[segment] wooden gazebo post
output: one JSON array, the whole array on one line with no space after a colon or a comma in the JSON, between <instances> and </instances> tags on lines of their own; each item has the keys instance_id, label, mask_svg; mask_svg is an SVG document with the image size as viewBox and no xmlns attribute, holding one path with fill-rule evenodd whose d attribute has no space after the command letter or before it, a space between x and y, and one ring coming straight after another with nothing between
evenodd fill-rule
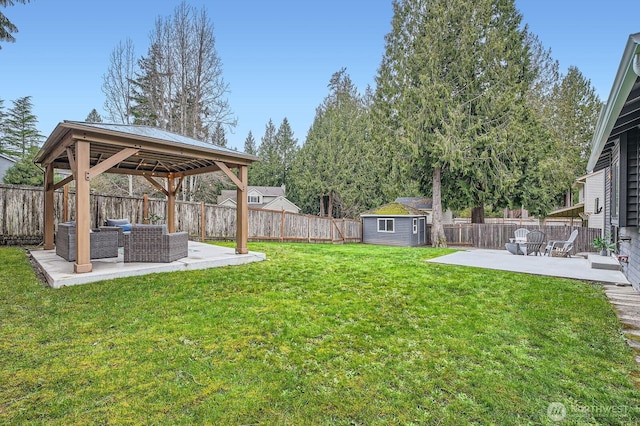
<instances>
[{"instance_id":1,"label":"wooden gazebo post","mask_svg":"<svg viewBox=\"0 0 640 426\"><path fill-rule=\"evenodd\" d=\"M169 173L167 180L167 209L166 220L167 228L169 233L175 233L175 202L176 198L175 189L175 182L173 173Z\"/></svg>"},{"instance_id":2,"label":"wooden gazebo post","mask_svg":"<svg viewBox=\"0 0 640 426\"><path fill-rule=\"evenodd\" d=\"M44 229L44 249L47 250L55 249L54 240L54 167L50 164L45 167L44 182L44 223L43 221Z\"/></svg>"},{"instance_id":3,"label":"wooden gazebo post","mask_svg":"<svg viewBox=\"0 0 640 426\"><path fill-rule=\"evenodd\" d=\"M75 140L76 198L76 261L74 265L74 272L79 273L92 272L92 265L90 259L90 179L88 173L90 166L89 156L90 152L90 143L80 140Z\"/></svg>"},{"instance_id":4,"label":"wooden gazebo post","mask_svg":"<svg viewBox=\"0 0 640 426\"><path fill-rule=\"evenodd\" d=\"M247 196L248 180L248 166L238 166L238 177L242 185L237 185L237 222L236 245L236 254L248 254L248 200Z\"/></svg>"}]
</instances>

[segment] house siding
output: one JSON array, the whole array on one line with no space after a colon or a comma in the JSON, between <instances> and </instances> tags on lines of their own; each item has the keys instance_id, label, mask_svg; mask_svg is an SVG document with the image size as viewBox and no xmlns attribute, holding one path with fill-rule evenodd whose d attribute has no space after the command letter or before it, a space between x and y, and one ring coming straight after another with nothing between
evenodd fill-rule
<instances>
[{"instance_id":1,"label":"house siding","mask_svg":"<svg viewBox=\"0 0 640 426\"><path fill-rule=\"evenodd\" d=\"M1 184L2 180L8 169L12 167L12 166L16 163L3 157L0 157L0 182Z\"/></svg>"},{"instance_id":2,"label":"house siding","mask_svg":"<svg viewBox=\"0 0 640 426\"><path fill-rule=\"evenodd\" d=\"M627 133L626 154L626 212L626 221L624 225L628 227L638 227L638 133L635 129Z\"/></svg>"},{"instance_id":3,"label":"house siding","mask_svg":"<svg viewBox=\"0 0 640 426\"><path fill-rule=\"evenodd\" d=\"M605 219L605 177L606 171L601 171L591 176L587 177L584 188L585 194L584 193L585 211L593 213L589 215L588 222L588 228L604 229ZM596 198L599 199L599 208L602 208L601 212L596 214L596 207L595 202Z\"/></svg>"},{"instance_id":4,"label":"house siding","mask_svg":"<svg viewBox=\"0 0 640 426\"><path fill-rule=\"evenodd\" d=\"M638 233L638 227L626 227L620 229L620 237L631 237L631 242L619 242L619 251L621 256L628 256L629 262L627 263L621 263L625 275L636 290L640 291L640 237Z\"/></svg>"},{"instance_id":5,"label":"house siding","mask_svg":"<svg viewBox=\"0 0 640 426\"><path fill-rule=\"evenodd\" d=\"M604 234L612 234L611 223L611 206L610 206L612 182L611 181L611 169L610 165L605 168L604 178L605 182L604 190L605 188L605 196L603 204L604 210Z\"/></svg>"},{"instance_id":6,"label":"house siding","mask_svg":"<svg viewBox=\"0 0 640 426\"><path fill-rule=\"evenodd\" d=\"M626 221L621 226L618 231L619 245L618 243L619 254L623 256L628 256L629 262L621 264L624 273L635 289L640 291L640 236L638 232L638 170L640 151L638 148L639 136L637 129L633 129L625 134L621 135L620 141L621 161L623 156L622 153L625 153L627 157L625 163L627 169L625 175L628 183L625 185L626 195L623 202L627 205L620 207L626 211ZM623 237L630 238L629 242L620 241ZM612 235L617 235L613 231Z\"/></svg>"},{"instance_id":7,"label":"house siding","mask_svg":"<svg viewBox=\"0 0 640 426\"><path fill-rule=\"evenodd\" d=\"M363 217L363 243L370 244L374 244L398 246L419 246L419 233L413 234L413 219L425 216L372 216L370 217ZM394 232L378 232L378 218L391 218L395 219L394 228Z\"/></svg>"}]
</instances>

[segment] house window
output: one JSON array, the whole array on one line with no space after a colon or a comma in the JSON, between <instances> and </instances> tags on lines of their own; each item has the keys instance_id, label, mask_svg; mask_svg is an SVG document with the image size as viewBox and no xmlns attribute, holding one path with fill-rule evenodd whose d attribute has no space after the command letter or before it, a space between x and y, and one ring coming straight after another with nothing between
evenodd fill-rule
<instances>
[{"instance_id":1,"label":"house window","mask_svg":"<svg viewBox=\"0 0 640 426\"><path fill-rule=\"evenodd\" d=\"M418 220L417 218L413 218L413 234L417 234L418 230Z\"/></svg>"},{"instance_id":2,"label":"house window","mask_svg":"<svg viewBox=\"0 0 640 426\"><path fill-rule=\"evenodd\" d=\"M248 203L251 204L259 204L260 202L260 197L256 195L249 195L248 198Z\"/></svg>"},{"instance_id":3,"label":"house window","mask_svg":"<svg viewBox=\"0 0 640 426\"><path fill-rule=\"evenodd\" d=\"M386 232L393 233L394 231L394 223L395 219L391 218L378 218L378 232Z\"/></svg>"}]
</instances>

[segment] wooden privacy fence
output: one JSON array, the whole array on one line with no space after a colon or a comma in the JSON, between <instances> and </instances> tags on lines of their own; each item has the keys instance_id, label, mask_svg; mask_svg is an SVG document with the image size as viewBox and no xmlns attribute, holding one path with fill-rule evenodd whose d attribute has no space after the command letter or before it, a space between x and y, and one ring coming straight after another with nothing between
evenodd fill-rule
<instances>
[{"instance_id":1,"label":"wooden privacy fence","mask_svg":"<svg viewBox=\"0 0 640 426\"><path fill-rule=\"evenodd\" d=\"M249 208L249 239L253 241L312 242L356 243L361 241L361 222L357 220L328 218L282 211L274 211ZM43 240L43 192L41 188L0 185L0 245L37 244ZM176 231L187 231L191 240L234 240L236 236L236 209L202 203L177 201L176 206ZM144 223L159 217L159 222L163 222L166 209L166 201L159 199L97 195L92 194L90 198L91 219L90 226L95 228L103 224L107 218L127 218L133 223ZM75 219L75 197L62 190L54 192L54 218L56 223Z\"/></svg>"},{"instance_id":2,"label":"wooden privacy fence","mask_svg":"<svg viewBox=\"0 0 640 426\"><path fill-rule=\"evenodd\" d=\"M573 229L578 229L578 234L574 244L574 252L593 252L593 239L601 236L601 230L594 228L577 227L573 228L568 226L522 226L511 224L458 224L444 226L448 244L454 246L459 245L463 246L467 245L479 248L492 249L505 249L505 243L514 237L514 231L519 228L525 228L531 230L537 229L545 233L545 241L556 240L566 240L569 236Z\"/></svg>"}]
</instances>

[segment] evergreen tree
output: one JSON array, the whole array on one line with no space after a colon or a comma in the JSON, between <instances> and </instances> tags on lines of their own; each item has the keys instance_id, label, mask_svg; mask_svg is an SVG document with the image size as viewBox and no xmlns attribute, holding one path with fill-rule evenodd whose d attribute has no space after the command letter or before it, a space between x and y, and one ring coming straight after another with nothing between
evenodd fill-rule
<instances>
[{"instance_id":1,"label":"evergreen tree","mask_svg":"<svg viewBox=\"0 0 640 426\"><path fill-rule=\"evenodd\" d=\"M212 138L212 143L215 145L222 147L226 147L227 145L227 141L225 131L221 123L218 123L213 133Z\"/></svg>"},{"instance_id":2,"label":"evergreen tree","mask_svg":"<svg viewBox=\"0 0 640 426\"><path fill-rule=\"evenodd\" d=\"M33 160L38 150L38 147L31 147L25 156L8 169L3 178L3 182L6 184L21 185L42 186L44 181L44 175L42 170L34 164Z\"/></svg>"},{"instance_id":3,"label":"evergreen tree","mask_svg":"<svg viewBox=\"0 0 640 426\"><path fill-rule=\"evenodd\" d=\"M521 171L516 167L527 146L523 132L528 115L526 97L531 80L525 31L520 28L520 16L512 0L400 0L395 2L391 33L387 37L385 55L377 78L378 90L376 97L380 116L385 118L386 136L395 138L402 152L410 153L411 163L410 173L421 183L423 193L432 193L434 205L432 239L434 246L446 245L441 219L442 209L441 191L443 186L456 189L447 192L447 201L453 205L469 204L477 208L476 221L483 221L482 209L485 204L493 204L502 200L500 193L512 192L520 181Z\"/></svg>"},{"instance_id":4,"label":"evergreen tree","mask_svg":"<svg viewBox=\"0 0 640 426\"><path fill-rule=\"evenodd\" d=\"M248 154L256 155L257 151L256 142L253 136L251 131L249 131L244 143L244 152Z\"/></svg>"},{"instance_id":5,"label":"evergreen tree","mask_svg":"<svg viewBox=\"0 0 640 426\"><path fill-rule=\"evenodd\" d=\"M0 153L9 154L9 150L8 143L6 140L6 123L7 113L5 112L4 101L3 99L0 99Z\"/></svg>"},{"instance_id":6,"label":"evergreen tree","mask_svg":"<svg viewBox=\"0 0 640 426\"><path fill-rule=\"evenodd\" d=\"M31 149L39 147L43 137L37 129L37 118L32 112L31 96L26 96L13 101L13 107L8 112L5 122L6 142L6 152L20 158L24 158L28 156Z\"/></svg>"},{"instance_id":7,"label":"evergreen tree","mask_svg":"<svg viewBox=\"0 0 640 426\"><path fill-rule=\"evenodd\" d=\"M94 107L85 120L85 122L99 123L103 122L102 118L95 108Z\"/></svg>"},{"instance_id":8,"label":"evergreen tree","mask_svg":"<svg viewBox=\"0 0 640 426\"><path fill-rule=\"evenodd\" d=\"M298 152L297 140L294 135L286 116L279 127L275 137L275 145L276 155L278 163L276 171L277 175L277 179L280 183L280 185L289 185L291 177L290 175L292 165Z\"/></svg>"},{"instance_id":9,"label":"evergreen tree","mask_svg":"<svg viewBox=\"0 0 640 426\"><path fill-rule=\"evenodd\" d=\"M552 96L553 102L550 115L553 138L556 142L553 151L562 153L562 168L567 174L562 181L564 188L569 189L575 178L585 173L590 149L590 144L598 117L602 105L589 80L584 77L577 67L572 66L553 91Z\"/></svg>"},{"instance_id":10,"label":"evergreen tree","mask_svg":"<svg viewBox=\"0 0 640 426\"><path fill-rule=\"evenodd\" d=\"M366 104L344 69L333 74L328 85L329 93L320 106L316 110L315 118L295 163L291 189L287 194L304 212L336 217L345 216L355 216L376 201L376 181L385 178L381 176L375 176L377 169L375 164L378 159L375 155L368 132L370 123Z\"/></svg>"},{"instance_id":11,"label":"evergreen tree","mask_svg":"<svg viewBox=\"0 0 640 426\"><path fill-rule=\"evenodd\" d=\"M259 145L257 154L261 161L251 166L253 170L253 180L252 185L257 186L279 186L282 184L278 180L277 176L278 162L276 146L276 129L271 119L270 119L265 128L265 132Z\"/></svg>"},{"instance_id":12,"label":"evergreen tree","mask_svg":"<svg viewBox=\"0 0 640 426\"><path fill-rule=\"evenodd\" d=\"M18 32L18 28L0 11L0 41L16 42L12 34ZM29 2L29 0L0 0L0 6L5 7L9 6L13 6L15 2L25 4ZM0 45L0 49L2 48Z\"/></svg>"}]
</instances>

